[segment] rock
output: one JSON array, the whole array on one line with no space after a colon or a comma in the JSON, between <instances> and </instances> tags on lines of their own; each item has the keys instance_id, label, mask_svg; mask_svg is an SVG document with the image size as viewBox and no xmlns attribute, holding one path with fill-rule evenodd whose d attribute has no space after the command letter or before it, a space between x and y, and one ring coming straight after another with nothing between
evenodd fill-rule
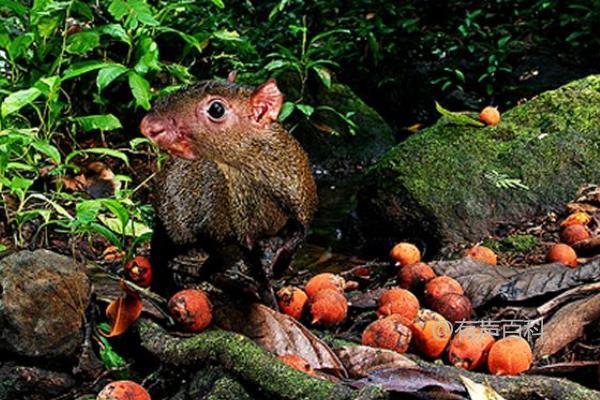
<instances>
[{"instance_id":1,"label":"rock","mask_svg":"<svg viewBox=\"0 0 600 400\"><path fill-rule=\"evenodd\" d=\"M554 90L546 92L502 114L502 120L498 126L482 128L453 124L443 118L431 127L413 135L390 151L368 170L359 198L358 212L367 230L367 235L377 236L381 239L419 238L434 247L453 241L477 241L492 233L500 223L515 222L541 212L561 210L580 185L587 182L597 182L600 178L600 147L598 143L600 124L600 75L592 75ZM511 179L519 179L527 188L501 188L494 173L504 174Z\"/></svg>"},{"instance_id":2,"label":"rock","mask_svg":"<svg viewBox=\"0 0 600 400\"><path fill-rule=\"evenodd\" d=\"M91 286L86 275L71 258L45 250L17 252L0 260L0 348L21 356L53 358L72 356L79 348L83 338L83 316L89 302Z\"/></svg>"}]
</instances>

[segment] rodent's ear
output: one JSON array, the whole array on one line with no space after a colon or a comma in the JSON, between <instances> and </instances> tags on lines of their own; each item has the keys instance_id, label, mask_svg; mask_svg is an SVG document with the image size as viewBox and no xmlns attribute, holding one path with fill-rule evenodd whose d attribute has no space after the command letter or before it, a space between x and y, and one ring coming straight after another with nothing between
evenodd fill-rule
<instances>
[{"instance_id":1,"label":"rodent's ear","mask_svg":"<svg viewBox=\"0 0 600 400\"><path fill-rule=\"evenodd\" d=\"M283 96L279 89L275 80L271 79L256 88L250 98L250 106L252 110L252 116L256 122L263 126L277 120L278 115L283 102Z\"/></svg>"},{"instance_id":2,"label":"rodent's ear","mask_svg":"<svg viewBox=\"0 0 600 400\"><path fill-rule=\"evenodd\" d=\"M237 77L237 70L234 70L230 71L227 77L227 81L231 82L235 82Z\"/></svg>"}]
</instances>

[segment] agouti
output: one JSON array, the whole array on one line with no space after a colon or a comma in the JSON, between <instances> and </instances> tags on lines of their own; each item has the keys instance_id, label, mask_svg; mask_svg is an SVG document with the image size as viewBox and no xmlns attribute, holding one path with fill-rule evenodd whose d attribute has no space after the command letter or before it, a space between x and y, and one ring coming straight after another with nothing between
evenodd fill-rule
<instances>
[{"instance_id":1,"label":"agouti","mask_svg":"<svg viewBox=\"0 0 600 400\"><path fill-rule=\"evenodd\" d=\"M317 205L316 188L307 156L300 145L277 120L283 97L273 79L255 88L228 81L201 81L159 100L141 123L141 132L172 155L156 176L154 193L157 222L152 243L152 257L156 273L163 276L155 280L160 285L166 285L169 280L168 261L183 248L199 247L206 251L216 268L225 268L241 260L248 265L257 281L266 290L260 294L265 302L275 302L268 283L273 271L287 268L294 252L304 237ZM278 247L270 257L270 265L265 265L259 242L272 237L279 237Z\"/></svg>"}]
</instances>

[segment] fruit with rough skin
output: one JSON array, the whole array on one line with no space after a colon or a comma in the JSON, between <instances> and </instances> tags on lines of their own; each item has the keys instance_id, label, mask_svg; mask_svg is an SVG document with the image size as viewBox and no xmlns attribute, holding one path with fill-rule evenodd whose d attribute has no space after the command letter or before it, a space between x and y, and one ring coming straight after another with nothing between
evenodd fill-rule
<instances>
[{"instance_id":1,"label":"fruit with rough skin","mask_svg":"<svg viewBox=\"0 0 600 400\"><path fill-rule=\"evenodd\" d=\"M185 289L172 296L168 303L168 308L171 315L179 325L187 331L196 333L204 330L210 323L212 319L212 306L206 294L201 289Z\"/></svg>"},{"instance_id":2,"label":"fruit with rough skin","mask_svg":"<svg viewBox=\"0 0 600 400\"><path fill-rule=\"evenodd\" d=\"M312 316L312 324L319 324L327 326L331 326L336 325L344 321L347 315L348 307L347 301L344 295L337 290L333 289L323 289L316 293L312 298L310 304L310 312Z\"/></svg>"},{"instance_id":3,"label":"fruit with rough skin","mask_svg":"<svg viewBox=\"0 0 600 400\"><path fill-rule=\"evenodd\" d=\"M96 400L151 400L151 398L147 391L140 385L132 381L124 380L119 381L114 381L106 385L97 395Z\"/></svg>"},{"instance_id":4,"label":"fruit with rough skin","mask_svg":"<svg viewBox=\"0 0 600 400\"><path fill-rule=\"evenodd\" d=\"M497 375L516 375L529 369L533 360L533 356L531 348L528 342L520 336L508 336L497 341L490 349L488 357L488 368L491 373Z\"/></svg>"},{"instance_id":5,"label":"fruit with rough skin","mask_svg":"<svg viewBox=\"0 0 600 400\"><path fill-rule=\"evenodd\" d=\"M404 353L408 350L412 337L412 333L409 327L410 322L399 315L390 315L390 316L374 321L363 331L361 343L366 346L387 349L400 353Z\"/></svg>"},{"instance_id":6,"label":"fruit with rough skin","mask_svg":"<svg viewBox=\"0 0 600 400\"><path fill-rule=\"evenodd\" d=\"M438 313L428 309L420 309L414 321L410 326L413 336L413 341L418 351L426 357L434 359L439 357L443 352L451 339L452 333L452 324L446 320L443 316Z\"/></svg>"},{"instance_id":7,"label":"fruit with rough skin","mask_svg":"<svg viewBox=\"0 0 600 400\"><path fill-rule=\"evenodd\" d=\"M390 257L401 265L404 266L411 264L417 263L421 261L421 254L419 249L414 245L410 243L402 242L395 245L392 249L390 253Z\"/></svg>"},{"instance_id":8,"label":"fruit with rough skin","mask_svg":"<svg viewBox=\"0 0 600 400\"><path fill-rule=\"evenodd\" d=\"M286 314L289 315L298 320L300 319L302 315L308 300L308 297L302 289L291 286L283 287L277 292L278 304L281 311Z\"/></svg>"},{"instance_id":9,"label":"fruit with rough skin","mask_svg":"<svg viewBox=\"0 0 600 400\"><path fill-rule=\"evenodd\" d=\"M574 249L570 246L566 244L560 243L552 246L548 251L546 257L546 261L550 263L558 262L570 267L577 267L577 255Z\"/></svg>"},{"instance_id":10,"label":"fruit with rough skin","mask_svg":"<svg viewBox=\"0 0 600 400\"><path fill-rule=\"evenodd\" d=\"M383 293L378 300L378 309L377 314L380 318L394 314L400 315L410 322L412 322L416 316L420 307L419 302L415 295L406 289L396 288L391 288Z\"/></svg>"},{"instance_id":11,"label":"fruit with rough skin","mask_svg":"<svg viewBox=\"0 0 600 400\"><path fill-rule=\"evenodd\" d=\"M312 376L317 376L314 370L308 362L302 357L295 354L284 354L286 355L281 355L277 357L280 361L297 370L305 373Z\"/></svg>"},{"instance_id":12,"label":"fruit with rough skin","mask_svg":"<svg viewBox=\"0 0 600 400\"><path fill-rule=\"evenodd\" d=\"M434 302L430 305L433 310L439 313L452 323L459 321L464 321L469 319L473 311L471 302L468 297L463 294L453 293L448 293L439 298L435 298Z\"/></svg>"},{"instance_id":13,"label":"fruit with rough skin","mask_svg":"<svg viewBox=\"0 0 600 400\"><path fill-rule=\"evenodd\" d=\"M326 289L331 289L339 291L341 293L343 293L345 288L345 280L340 276L335 274L329 273L322 273L317 275L316 275L309 280L305 286L305 291L308 297L311 298L315 296L319 291Z\"/></svg>"},{"instance_id":14,"label":"fruit with rough skin","mask_svg":"<svg viewBox=\"0 0 600 400\"><path fill-rule=\"evenodd\" d=\"M497 125L500 121L500 114L497 108L492 106L487 106L480 112L479 117L480 120L488 125L493 126Z\"/></svg>"},{"instance_id":15,"label":"fruit with rough skin","mask_svg":"<svg viewBox=\"0 0 600 400\"><path fill-rule=\"evenodd\" d=\"M578 224L572 224L562 228L560 234L560 238L562 242L568 245L572 245L580 241L588 239L590 237L590 233L584 225Z\"/></svg>"},{"instance_id":16,"label":"fruit with rough skin","mask_svg":"<svg viewBox=\"0 0 600 400\"><path fill-rule=\"evenodd\" d=\"M493 336L479 327L471 326L467 326L458 332L451 341L448 350L448 359L451 364L457 367L469 370L474 370L487 363L488 354L495 341Z\"/></svg>"},{"instance_id":17,"label":"fruit with rough skin","mask_svg":"<svg viewBox=\"0 0 600 400\"><path fill-rule=\"evenodd\" d=\"M458 281L448 276L438 276L427 283L425 287L425 297L427 304L431 306L439 299L443 296L450 293L464 294L464 290Z\"/></svg>"},{"instance_id":18,"label":"fruit with rough skin","mask_svg":"<svg viewBox=\"0 0 600 400\"><path fill-rule=\"evenodd\" d=\"M401 268L398 274L398 282L400 287L408 290L417 291L422 291L426 283L435 278L436 275L432 268L425 263L421 262L407 265Z\"/></svg>"},{"instance_id":19,"label":"fruit with rough skin","mask_svg":"<svg viewBox=\"0 0 600 400\"><path fill-rule=\"evenodd\" d=\"M127 262L124 268L128 275L129 279L139 286L144 287L149 287L152 281L152 267L148 258L143 256L137 256L128 262Z\"/></svg>"},{"instance_id":20,"label":"fruit with rough skin","mask_svg":"<svg viewBox=\"0 0 600 400\"><path fill-rule=\"evenodd\" d=\"M497 265L497 256L492 250L487 247L483 246L475 246L466 251L465 256L469 257L477 261L488 264L493 265Z\"/></svg>"}]
</instances>

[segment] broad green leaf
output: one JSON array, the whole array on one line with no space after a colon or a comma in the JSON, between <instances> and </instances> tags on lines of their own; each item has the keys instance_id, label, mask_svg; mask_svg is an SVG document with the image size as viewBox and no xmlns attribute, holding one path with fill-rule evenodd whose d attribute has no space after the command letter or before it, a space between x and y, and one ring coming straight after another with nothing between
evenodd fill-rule
<instances>
[{"instance_id":1,"label":"broad green leaf","mask_svg":"<svg viewBox=\"0 0 600 400\"><path fill-rule=\"evenodd\" d=\"M21 2L10 0L3 0L0 4L0 9L4 9L5 8L13 12L19 16L24 16L29 10L29 8L21 4Z\"/></svg>"},{"instance_id":2,"label":"broad green leaf","mask_svg":"<svg viewBox=\"0 0 600 400\"><path fill-rule=\"evenodd\" d=\"M125 29L119 24L107 24L96 28L96 31L101 34L106 34L118 40L126 43L131 44L131 38Z\"/></svg>"},{"instance_id":3,"label":"broad green leaf","mask_svg":"<svg viewBox=\"0 0 600 400\"><path fill-rule=\"evenodd\" d=\"M460 125L469 125L473 126L482 127L486 125L484 123L466 115L464 113L454 112L445 109L437 102L435 102L436 110L443 116L453 123Z\"/></svg>"},{"instance_id":4,"label":"broad green leaf","mask_svg":"<svg viewBox=\"0 0 600 400\"><path fill-rule=\"evenodd\" d=\"M101 360L107 370L112 370L111 375L118 379L125 379L129 377L129 371L126 369L127 365L126 360L117 353L114 350L106 338L99 336L98 337L101 343L99 354ZM110 333L110 325L103 323L97 326L99 330L101 330L105 333Z\"/></svg>"},{"instance_id":5,"label":"broad green leaf","mask_svg":"<svg viewBox=\"0 0 600 400\"><path fill-rule=\"evenodd\" d=\"M95 129L104 130L112 130L121 128L122 126L119 119L112 114L105 114L103 115L92 115L80 117L73 118L73 122L74 121L79 124L84 131L97 130Z\"/></svg>"},{"instance_id":6,"label":"broad green leaf","mask_svg":"<svg viewBox=\"0 0 600 400\"><path fill-rule=\"evenodd\" d=\"M152 231L149 227L142 223L134 221L130 221L126 224L124 228L121 222L116 218L112 218L101 215L98 216L101 222L112 231L118 234L130 237L136 237L140 235L151 233Z\"/></svg>"},{"instance_id":7,"label":"broad green leaf","mask_svg":"<svg viewBox=\"0 0 600 400\"><path fill-rule=\"evenodd\" d=\"M296 107L297 108L304 114L309 117L312 115L314 111L314 107L304 104L297 104Z\"/></svg>"},{"instance_id":8,"label":"broad green leaf","mask_svg":"<svg viewBox=\"0 0 600 400\"><path fill-rule=\"evenodd\" d=\"M152 14L149 6L145 0L129 0L128 2L129 4L136 14L136 18L141 22L147 25L152 26L156 26L160 23L154 18Z\"/></svg>"},{"instance_id":9,"label":"broad green leaf","mask_svg":"<svg viewBox=\"0 0 600 400\"><path fill-rule=\"evenodd\" d=\"M85 3L82 1L74 1L71 7L71 12L79 15L82 16L88 20L93 20L93 12L90 6Z\"/></svg>"},{"instance_id":10,"label":"broad green leaf","mask_svg":"<svg viewBox=\"0 0 600 400\"><path fill-rule=\"evenodd\" d=\"M141 55L137 63L134 68L136 72L142 74L146 74L150 70L161 70L158 62L159 56L158 50L158 46L152 38L148 36L143 36L139 41L138 50Z\"/></svg>"},{"instance_id":11,"label":"broad green leaf","mask_svg":"<svg viewBox=\"0 0 600 400\"><path fill-rule=\"evenodd\" d=\"M89 72L109 66L114 65L114 63L99 61L91 60L93 61L86 61L74 64L65 70L62 78L63 82L65 80L71 79Z\"/></svg>"},{"instance_id":12,"label":"broad green leaf","mask_svg":"<svg viewBox=\"0 0 600 400\"><path fill-rule=\"evenodd\" d=\"M128 74L128 79L130 88L133 95L136 101L136 105L140 106L146 110L150 109L150 85L148 81L137 73L131 70Z\"/></svg>"},{"instance_id":13,"label":"broad green leaf","mask_svg":"<svg viewBox=\"0 0 600 400\"><path fill-rule=\"evenodd\" d=\"M86 149L78 150L71 152L65 159L66 164L73 158L78 155L83 154L87 154L87 153L104 155L120 159L127 165L129 165L129 160L126 154L118 150L105 148L90 148Z\"/></svg>"},{"instance_id":14,"label":"broad green leaf","mask_svg":"<svg viewBox=\"0 0 600 400\"><path fill-rule=\"evenodd\" d=\"M221 0L211 0L212 3L218 7L218 8L223 9L225 8L225 5L223 1Z\"/></svg>"},{"instance_id":15,"label":"broad green leaf","mask_svg":"<svg viewBox=\"0 0 600 400\"><path fill-rule=\"evenodd\" d=\"M219 31L213 32L212 36L218 39L226 41L237 40L239 40L239 33L236 31L223 30Z\"/></svg>"},{"instance_id":16,"label":"broad green leaf","mask_svg":"<svg viewBox=\"0 0 600 400\"><path fill-rule=\"evenodd\" d=\"M52 159L56 164L60 164L61 160L61 156L59 151L56 147L52 145L47 142L39 140L41 141L36 141L32 143L32 146L38 151L46 155Z\"/></svg>"},{"instance_id":17,"label":"broad green leaf","mask_svg":"<svg viewBox=\"0 0 600 400\"><path fill-rule=\"evenodd\" d=\"M116 79L128 71L128 68L120 64L115 64L103 68L99 71L96 80L96 85L99 92L100 92L113 82Z\"/></svg>"},{"instance_id":18,"label":"broad green leaf","mask_svg":"<svg viewBox=\"0 0 600 400\"><path fill-rule=\"evenodd\" d=\"M208 44L208 41L200 41L195 37L179 30L174 29L169 27L159 27L158 30L162 32L167 32L174 33L180 36L185 42L194 47L201 53Z\"/></svg>"},{"instance_id":19,"label":"broad green leaf","mask_svg":"<svg viewBox=\"0 0 600 400\"><path fill-rule=\"evenodd\" d=\"M3 118L7 116L20 110L24 106L32 103L37 97L41 95L42 92L38 89L34 87L30 87L32 88L20 90L12 93L3 100L1 107L1 113Z\"/></svg>"},{"instance_id":20,"label":"broad green leaf","mask_svg":"<svg viewBox=\"0 0 600 400\"><path fill-rule=\"evenodd\" d=\"M68 37L66 51L73 54L78 54L82 55L87 53L100 45L100 38L99 34L93 31L86 31L84 32L80 32L73 34Z\"/></svg>"},{"instance_id":21,"label":"broad green leaf","mask_svg":"<svg viewBox=\"0 0 600 400\"><path fill-rule=\"evenodd\" d=\"M12 59L16 59L25 54L34 41L34 37L33 33L27 33L16 37L12 41L8 49L9 54Z\"/></svg>"},{"instance_id":22,"label":"broad green leaf","mask_svg":"<svg viewBox=\"0 0 600 400\"><path fill-rule=\"evenodd\" d=\"M112 0L108 9L108 11L116 20L120 20L129 13L129 8L126 1L124 0Z\"/></svg>"},{"instance_id":23,"label":"broad green leaf","mask_svg":"<svg viewBox=\"0 0 600 400\"><path fill-rule=\"evenodd\" d=\"M267 71L270 71L283 68L289 64L287 61L281 60L274 60L272 61L264 67Z\"/></svg>"},{"instance_id":24,"label":"broad green leaf","mask_svg":"<svg viewBox=\"0 0 600 400\"><path fill-rule=\"evenodd\" d=\"M90 224L90 228L94 231L101 235L108 240L119 249L123 249L120 241L118 237L109 229L100 223L93 222Z\"/></svg>"},{"instance_id":25,"label":"broad green leaf","mask_svg":"<svg viewBox=\"0 0 600 400\"><path fill-rule=\"evenodd\" d=\"M129 213L126 207L121 204L118 200L114 199L102 199L102 204L114 214L118 219L121 224L124 225L129 221Z\"/></svg>"},{"instance_id":26,"label":"broad green leaf","mask_svg":"<svg viewBox=\"0 0 600 400\"><path fill-rule=\"evenodd\" d=\"M322 82L327 89L331 88L331 74L327 68L321 67L313 67L313 69L317 74Z\"/></svg>"},{"instance_id":27,"label":"broad green leaf","mask_svg":"<svg viewBox=\"0 0 600 400\"><path fill-rule=\"evenodd\" d=\"M282 106L280 110L279 117L279 121L283 122L283 121L289 117L293 111L296 105L292 102L285 102Z\"/></svg>"}]
</instances>

